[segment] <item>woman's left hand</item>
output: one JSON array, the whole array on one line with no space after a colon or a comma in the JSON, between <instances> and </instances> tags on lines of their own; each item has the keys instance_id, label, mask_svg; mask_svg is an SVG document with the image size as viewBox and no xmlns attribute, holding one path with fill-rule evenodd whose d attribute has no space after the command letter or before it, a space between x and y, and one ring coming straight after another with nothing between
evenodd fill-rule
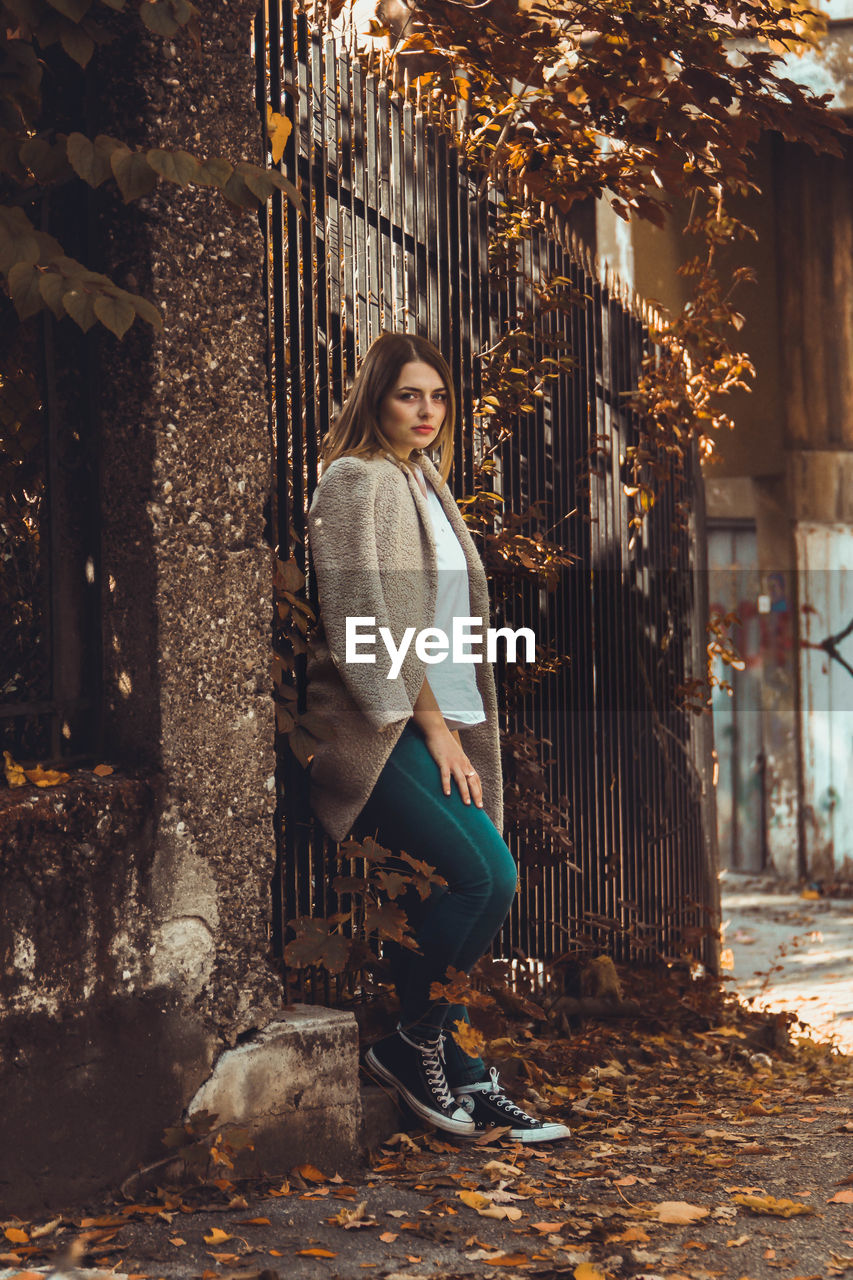
<instances>
[{"instance_id":1,"label":"woman's left hand","mask_svg":"<svg viewBox=\"0 0 853 1280\"><path fill-rule=\"evenodd\" d=\"M444 794L449 796L451 792L451 778L455 780L464 803L469 804L473 798L476 807L483 808L482 789L479 777L461 745L457 732L451 732L445 725L425 733L425 742L431 754L439 767Z\"/></svg>"}]
</instances>

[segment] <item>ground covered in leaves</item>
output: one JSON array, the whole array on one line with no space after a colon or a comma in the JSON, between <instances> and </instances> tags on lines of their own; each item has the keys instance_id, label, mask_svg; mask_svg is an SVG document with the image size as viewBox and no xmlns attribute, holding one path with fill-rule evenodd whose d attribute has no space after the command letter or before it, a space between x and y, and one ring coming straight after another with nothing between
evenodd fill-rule
<instances>
[{"instance_id":1,"label":"ground covered in leaves","mask_svg":"<svg viewBox=\"0 0 853 1280\"><path fill-rule=\"evenodd\" d=\"M507 1035L488 1046L509 1092L539 1112L568 1120L573 1138L541 1148L510 1143L496 1134L477 1144L454 1143L413 1128L370 1152L358 1177L346 1181L337 1170L300 1166L284 1178L246 1177L215 1163L197 1183L154 1188L131 1202L122 1197L46 1222L6 1221L0 1276L44 1275L46 1270L169 1278L382 1277L572 1277L576 1280L631 1277L701 1280L853 1276L853 1059L808 1038L790 1014L761 1014L728 997L714 981L664 973L642 980L623 975L643 1014L632 1021L589 1023L560 1036L542 1027L510 1022Z\"/></svg>"}]
</instances>

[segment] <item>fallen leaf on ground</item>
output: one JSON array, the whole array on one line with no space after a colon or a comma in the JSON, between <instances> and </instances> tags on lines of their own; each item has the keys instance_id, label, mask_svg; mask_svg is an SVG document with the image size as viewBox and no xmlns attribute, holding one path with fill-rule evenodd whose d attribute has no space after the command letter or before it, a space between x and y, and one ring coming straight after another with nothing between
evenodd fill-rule
<instances>
[{"instance_id":1,"label":"fallen leaf on ground","mask_svg":"<svg viewBox=\"0 0 853 1280\"><path fill-rule=\"evenodd\" d=\"M747 1208L754 1213L787 1218L799 1215L815 1214L815 1210L812 1206L782 1198L778 1198L768 1195L763 1196L747 1195L735 1195L733 1198L735 1202Z\"/></svg>"},{"instance_id":2,"label":"fallen leaf on ground","mask_svg":"<svg viewBox=\"0 0 853 1280\"><path fill-rule=\"evenodd\" d=\"M320 1257L327 1258L333 1258L337 1256L337 1253L321 1248L310 1248L295 1251L298 1256Z\"/></svg>"},{"instance_id":3,"label":"fallen leaf on ground","mask_svg":"<svg viewBox=\"0 0 853 1280\"><path fill-rule=\"evenodd\" d=\"M670 1224L689 1224L707 1217L711 1211L707 1208L693 1205L683 1201L666 1201L659 1204L650 1211L650 1216L657 1221Z\"/></svg>"},{"instance_id":4,"label":"fallen leaf on ground","mask_svg":"<svg viewBox=\"0 0 853 1280\"><path fill-rule=\"evenodd\" d=\"M483 1172L489 1174L492 1180L509 1179L518 1177L522 1171L517 1167L498 1160L490 1160L483 1165Z\"/></svg>"},{"instance_id":5,"label":"fallen leaf on ground","mask_svg":"<svg viewBox=\"0 0 853 1280\"><path fill-rule=\"evenodd\" d=\"M293 1171L306 1181L321 1183L326 1183L330 1179L312 1164L304 1164L295 1167Z\"/></svg>"},{"instance_id":6,"label":"fallen leaf on ground","mask_svg":"<svg viewBox=\"0 0 853 1280\"><path fill-rule=\"evenodd\" d=\"M221 1229L214 1227L209 1235L203 1237L205 1243L210 1244L221 1244L233 1238L232 1236Z\"/></svg>"},{"instance_id":7,"label":"fallen leaf on ground","mask_svg":"<svg viewBox=\"0 0 853 1280\"><path fill-rule=\"evenodd\" d=\"M853 1190L841 1190L834 1194L826 1203L853 1203Z\"/></svg>"},{"instance_id":8,"label":"fallen leaf on ground","mask_svg":"<svg viewBox=\"0 0 853 1280\"><path fill-rule=\"evenodd\" d=\"M394 1241L398 1238L398 1233L386 1231L380 1234L379 1239L385 1243L390 1243Z\"/></svg>"},{"instance_id":9,"label":"fallen leaf on ground","mask_svg":"<svg viewBox=\"0 0 853 1280\"><path fill-rule=\"evenodd\" d=\"M29 1242L29 1236L27 1232L19 1228L11 1227L5 1229L4 1233L6 1237L11 1243L18 1244L25 1244Z\"/></svg>"},{"instance_id":10,"label":"fallen leaf on ground","mask_svg":"<svg viewBox=\"0 0 853 1280\"><path fill-rule=\"evenodd\" d=\"M56 1230L62 1221L62 1217L60 1216L42 1225L31 1229L30 1235L32 1240L40 1239Z\"/></svg>"},{"instance_id":11,"label":"fallen leaf on ground","mask_svg":"<svg viewBox=\"0 0 853 1280\"><path fill-rule=\"evenodd\" d=\"M367 1201L362 1201L354 1209L342 1208L338 1214L329 1221L346 1229L355 1229L365 1227L370 1227L378 1225L375 1217L366 1215Z\"/></svg>"},{"instance_id":12,"label":"fallen leaf on ground","mask_svg":"<svg viewBox=\"0 0 853 1280\"><path fill-rule=\"evenodd\" d=\"M599 1269L595 1264L588 1262L582 1262L574 1270L573 1274L574 1280L606 1280L605 1272Z\"/></svg>"},{"instance_id":13,"label":"fallen leaf on ground","mask_svg":"<svg viewBox=\"0 0 853 1280\"><path fill-rule=\"evenodd\" d=\"M479 1215L500 1220L506 1218L512 1221L518 1221L522 1216L522 1211L514 1206L503 1204L497 1204L488 1196L476 1191L464 1190L457 1193L460 1199L468 1206L474 1209Z\"/></svg>"},{"instance_id":14,"label":"fallen leaf on ground","mask_svg":"<svg viewBox=\"0 0 853 1280\"><path fill-rule=\"evenodd\" d=\"M641 1226L631 1226L619 1235L608 1237L608 1242L619 1243L649 1243L650 1237Z\"/></svg>"}]
</instances>

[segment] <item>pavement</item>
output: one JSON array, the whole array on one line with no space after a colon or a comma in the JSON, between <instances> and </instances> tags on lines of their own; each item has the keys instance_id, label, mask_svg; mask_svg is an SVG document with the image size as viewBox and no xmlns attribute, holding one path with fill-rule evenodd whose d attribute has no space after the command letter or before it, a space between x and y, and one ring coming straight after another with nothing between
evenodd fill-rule
<instances>
[{"instance_id":1,"label":"pavement","mask_svg":"<svg viewBox=\"0 0 853 1280\"><path fill-rule=\"evenodd\" d=\"M357 1280L466 1280L470 1277L603 1280L820 1280L853 1276L853 1059L851 1050L851 902L802 897L795 887L727 874L722 885L726 948L732 952L726 985L738 998L725 998L712 980L674 973L623 975L645 1012L633 1022L583 1023L563 1038L520 1024L489 1049L530 1109L567 1120L572 1139L535 1148L493 1137L487 1144L461 1144L415 1129L378 1141L354 1176L304 1164L280 1178L244 1177L219 1165L203 1183L153 1188L134 1203L121 1196L32 1222L3 1221L8 1251L0 1256L0 1280L122 1280ZM796 1020L809 1021L819 1034L806 1036Z\"/></svg>"},{"instance_id":2,"label":"pavement","mask_svg":"<svg viewBox=\"0 0 853 1280\"><path fill-rule=\"evenodd\" d=\"M793 1011L821 1037L834 1038L845 1053L853 1054L853 898L822 898L816 890L783 884L772 877L726 872L721 877L725 974L742 999L753 1000L758 1008Z\"/></svg>"}]
</instances>

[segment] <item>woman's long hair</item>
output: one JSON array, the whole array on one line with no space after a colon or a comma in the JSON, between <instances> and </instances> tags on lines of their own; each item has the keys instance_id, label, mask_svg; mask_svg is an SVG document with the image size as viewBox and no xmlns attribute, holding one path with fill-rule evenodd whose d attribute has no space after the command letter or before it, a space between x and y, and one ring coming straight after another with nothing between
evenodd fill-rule
<instances>
[{"instance_id":1,"label":"woman's long hair","mask_svg":"<svg viewBox=\"0 0 853 1280\"><path fill-rule=\"evenodd\" d=\"M396 386L402 366L410 362L422 362L431 366L442 378L447 394L447 407L444 421L430 449L440 449L439 473L445 483L451 469L456 413L456 402L452 379L447 363L434 345L425 338L412 334L385 332L376 338L367 351L340 414L334 422L324 440L321 455L324 468L340 456L372 457L379 453L389 453L394 457L392 445L380 427L379 411L382 400ZM412 469L412 461L398 459L402 465ZM413 456L415 460L422 451L416 450Z\"/></svg>"}]
</instances>

